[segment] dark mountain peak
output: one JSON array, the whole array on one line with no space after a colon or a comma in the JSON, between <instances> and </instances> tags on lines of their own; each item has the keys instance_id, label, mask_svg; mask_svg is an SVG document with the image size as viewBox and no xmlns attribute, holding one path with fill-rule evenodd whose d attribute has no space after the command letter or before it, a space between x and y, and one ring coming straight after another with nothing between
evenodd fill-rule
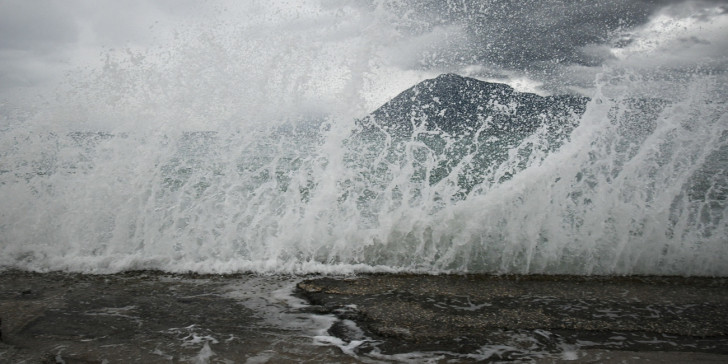
<instances>
[{"instance_id":1,"label":"dark mountain peak","mask_svg":"<svg viewBox=\"0 0 728 364\"><path fill-rule=\"evenodd\" d=\"M546 120L562 119L575 113L583 113L587 99L568 95L543 97L535 94L518 92L508 85L482 81L449 73L431 79L425 80L404 91L375 111L362 121L363 125L396 134L410 135L414 128L423 128L427 130L438 130L451 134L458 134L478 127L487 121L493 130L532 130Z\"/></svg>"},{"instance_id":2,"label":"dark mountain peak","mask_svg":"<svg viewBox=\"0 0 728 364\"><path fill-rule=\"evenodd\" d=\"M442 74L436 77L435 80L448 80L446 81L454 80L458 81L459 80L465 80L466 78L462 76L452 73L445 73L447 74Z\"/></svg>"},{"instance_id":3,"label":"dark mountain peak","mask_svg":"<svg viewBox=\"0 0 728 364\"><path fill-rule=\"evenodd\" d=\"M448 73L440 75L433 79L424 80L419 84L440 84L444 83L453 86L460 86L471 87L477 85L480 87L488 87L494 89L511 92L514 91L512 87L505 84L483 81L472 78L462 76L452 73Z\"/></svg>"}]
</instances>

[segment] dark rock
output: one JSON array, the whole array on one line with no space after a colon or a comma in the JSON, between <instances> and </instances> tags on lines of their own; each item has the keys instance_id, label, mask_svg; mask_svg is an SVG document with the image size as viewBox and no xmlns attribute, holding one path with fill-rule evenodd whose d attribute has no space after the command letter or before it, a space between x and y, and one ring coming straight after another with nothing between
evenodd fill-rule
<instances>
[{"instance_id":1,"label":"dark rock","mask_svg":"<svg viewBox=\"0 0 728 364\"><path fill-rule=\"evenodd\" d=\"M461 199L484 182L492 183L511 178L517 171L506 171L497 176L498 167L511 157L510 152L536 131L542 131L549 139L547 148L557 149L578 123L580 115L584 112L588 98L568 95L542 97L535 94L518 92L508 85L486 82L451 74L446 74L433 79L426 80L406 90L358 122L358 127L347 142L349 153L346 157L354 167L366 166L375 170L368 184L378 185L385 179L387 169L394 164L393 174L404 164L411 164L414 168L413 181L421 181L433 185L448 177L448 184L456 184L458 188L448 198ZM519 157L529 155L534 145L524 145L524 149L518 153ZM378 192L374 191L369 194L375 197ZM363 178L368 178L369 174L362 174Z\"/></svg>"},{"instance_id":2,"label":"dark rock","mask_svg":"<svg viewBox=\"0 0 728 364\"><path fill-rule=\"evenodd\" d=\"M354 320L370 337L383 342L379 347L387 354L421 350L439 350L472 352L487 342L513 346L514 351L502 354L500 360L515 360L531 349L517 347L522 344L534 345L542 352L559 352L565 346L581 344L583 348L609 349L611 344L628 351L686 351L728 354L728 292L725 280L705 278L528 276L449 275L433 276L417 275L369 275L354 279L320 278L298 283L298 295L327 309L344 320ZM349 341L349 332L338 329L329 332Z\"/></svg>"},{"instance_id":3,"label":"dark rock","mask_svg":"<svg viewBox=\"0 0 728 364\"><path fill-rule=\"evenodd\" d=\"M57 273L39 274L13 271L0 273L0 316L2 320L2 341L0 345L0 363L52 363L203 362L206 347L214 354L211 362L233 362L260 361L259 354L273 362L297 362L294 353L299 353L312 362L324 362L317 354L337 357L335 353L316 353L309 340L299 339L300 333L281 328L264 320L268 316L289 315L284 307L254 305L259 311L246 307L245 300L264 299L248 293L250 289L265 291L282 278L260 278L249 275L215 276L209 275L169 275L158 272L129 272L112 275L92 275ZM22 295L26 287L33 287L32 294Z\"/></svg>"},{"instance_id":4,"label":"dark rock","mask_svg":"<svg viewBox=\"0 0 728 364\"><path fill-rule=\"evenodd\" d=\"M365 128L385 131L392 135L407 136L412 134L413 127L425 130L437 130L452 135L466 135L473 132L485 124L489 125L489 132L503 132L532 131L545 122L562 122L584 112L588 98L568 95L550 96L543 97L535 94L518 92L508 85L486 82L453 74L445 74L433 79L426 80L406 90L379 108L361 122Z\"/></svg>"}]
</instances>

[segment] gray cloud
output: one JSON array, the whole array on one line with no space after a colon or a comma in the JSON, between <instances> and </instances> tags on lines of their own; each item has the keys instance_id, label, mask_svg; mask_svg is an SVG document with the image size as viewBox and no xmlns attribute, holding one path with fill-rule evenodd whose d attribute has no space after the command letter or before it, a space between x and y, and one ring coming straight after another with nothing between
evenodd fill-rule
<instances>
[{"instance_id":1,"label":"gray cloud","mask_svg":"<svg viewBox=\"0 0 728 364\"><path fill-rule=\"evenodd\" d=\"M51 0L41 1L4 0L0 2L0 91L38 84L57 75L57 67L66 61L67 54L75 47L79 37L79 30L71 14L64 8Z\"/></svg>"},{"instance_id":2,"label":"gray cloud","mask_svg":"<svg viewBox=\"0 0 728 364\"><path fill-rule=\"evenodd\" d=\"M24 50L39 53L55 50L76 42L79 34L78 28L71 14L55 2L50 0L40 1L8 0L2 0L0 4L0 49L7 50Z\"/></svg>"},{"instance_id":3,"label":"gray cloud","mask_svg":"<svg viewBox=\"0 0 728 364\"><path fill-rule=\"evenodd\" d=\"M595 2L591 1L578 2L562 0L522 1L462 1L455 4L432 0L422 0L405 9L419 11L418 17L402 24L410 32L428 32L434 26L446 24L462 24L467 30L470 40L466 46L456 48L436 59L427 59L422 66L445 66L466 62L491 64L514 69L542 68L551 63L592 63L582 59L581 48L588 45L608 42L615 31L644 23L653 12L661 6L658 1L646 1L624 0Z\"/></svg>"},{"instance_id":4,"label":"gray cloud","mask_svg":"<svg viewBox=\"0 0 728 364\"><path fill-rule=\"evenodd\" d=\"M612 0L594 1L554 0L475 0L450 1L432 0L339 1L321 0L321 7L331 15L335 9L355 8L367 16L380 17L378 24L397 31L401 35L393 41L375 35L366 41L385 50L381 53L389 63L403 70L414 70L432 73L459 71L469 67L475 76L506 79L519 75L544 83L545 89L554 91L586 84L596 68L616 61L613 49L633 49L643 27L658 13L667 12L676 17L691 17L708 23L718 15L728 13L728 2L724 0ZM228 6L255 8L259 6L240 2L203 2L192 0L124 1L42 0L0 0L0 92L16 87L39 85L56 77L71 65L77 66L85 59L97 60L102 49L151 46L161 34L170 34L195 24L196 29L226 24L243 28L245 20L228 14ZM726 37L708 37L702 34L687 34L667 43L657 54L667 64L688 64L697 57L711 58L715 69L725 66L719 58L726 52ZM300 2L280 0L271 8L301 8ZM348 37L365 36L373 29L350 29L342 33ZM636 64L648 61L633 56L630 61ZM369 24L365 21L352 21L355 27ZM292 26L280 30L295 31ZM235 36L245 36L239 31Z\"/></svg>"},{"instance_id":5,"label":"gray cloud","mask_svg":"<svg viewBox=\"0 0 728 364\"><path fill-rule=\"evenodd\" d=\"M456 2L445 2L434 0L409 1L406 7L392 5L392 10L401 12L402 30L415 34L432 32L435 27L461 25L465 30L466 40L457 45L421 47L419 55L409 57L413 62L402 66L424 69L435 69L455 71L474 64L482 66L480 76L496 77L500 74L521 73L546 84L545 88L555 90L569 86L583 84L583 76L571 77L566 76L577 70L587 74L589 69L613 62L615 58L611 50L629 46L635 38L623 36L645 25L657 13L665 9L676 17L693 16L707 22L717 14L704 11L709 8L727 10L726 1L673 1L639 0L587 1L555 0L523 1L512 0L496 1L469 0ZM708 44L708 40L692 36L685 43ZM691 57L696 58L698 54L678 57L684 61Z\"/></svg>"},{"instance_id":6,"label":"gray cloud","mask_svg":"<svg viewBox=\"0 0 728 364\"><path fill-rule=\"evenodd\" d=\"M91 63L97 60L102 49L127 46L131 44L148 44L153 33L149 29L160 22L180 22L191 19L198 13L199 2L188 0L173 1L169 0L151 2L138 0L116 1L52 0L0 0L0 92L16 93L20 89L39 86L59 81L64 73L75 67L82 67L84 63Z\"/></svg>"}]
</instances>

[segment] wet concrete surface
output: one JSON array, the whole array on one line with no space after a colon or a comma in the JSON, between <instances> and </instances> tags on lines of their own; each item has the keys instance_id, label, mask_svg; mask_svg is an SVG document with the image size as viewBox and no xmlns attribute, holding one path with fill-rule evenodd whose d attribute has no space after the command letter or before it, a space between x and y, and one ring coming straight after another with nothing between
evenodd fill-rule
<instances>
[{"instance_id":1,"label":"wet concrete surface","mask_svg":"<svg viewBox=\"0 0 728 364\"><path fill-rule=\"evenodd\" d=\"M663 361L672 358L685 362L728 362L728 283L725 279L645 277L618 278L610 277L529 276L447 275L434 276L412 275L368 275L351 279L339 278L322 278L306 280L298 284L298 294L308 300L321 312L331 312L343 319L329 331L345 340L355 340L361 335L344 323L348 320L355 322L367 337L377 340L376 349L385 354L424 351L437 351L482 354L466 356L478 360L565 360L615 362Z\"/></svg>"}]
</instances>

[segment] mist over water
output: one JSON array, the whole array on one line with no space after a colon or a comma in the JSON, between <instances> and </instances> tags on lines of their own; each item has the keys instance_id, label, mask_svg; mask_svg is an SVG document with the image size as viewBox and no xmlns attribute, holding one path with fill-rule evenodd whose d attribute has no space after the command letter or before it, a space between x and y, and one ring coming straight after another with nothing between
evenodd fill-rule
<instances>
[{"instance_id":1,"label":"mist over water","mask_svg":"<svg viewBox=\"0 0 728 364\"><path fill-rule=\"evenodd\" d=\"M441 51L445 60L467 45L468 33L455 23L421 30L392 3L340 7L312 0L298 7L258 4L209 11L202 24L177 27L174 33L158 35L156 47L103 50L103 66L73 70L52 99L22 98L4 103L0 139L0 268L112 272L135 269L210 272L328 272L383 271L605 274L728 275L728 92L725 74L699 68L637 67L631 58L602 67L584 93L590 98L585 111L529 131L489 137L489 123L467 135L448 135L414 127L405 136L387 133L367 134L357 121L400 92L439 73L436 68L401 68L402 62Z\"/></svg>"}]
</instances>

